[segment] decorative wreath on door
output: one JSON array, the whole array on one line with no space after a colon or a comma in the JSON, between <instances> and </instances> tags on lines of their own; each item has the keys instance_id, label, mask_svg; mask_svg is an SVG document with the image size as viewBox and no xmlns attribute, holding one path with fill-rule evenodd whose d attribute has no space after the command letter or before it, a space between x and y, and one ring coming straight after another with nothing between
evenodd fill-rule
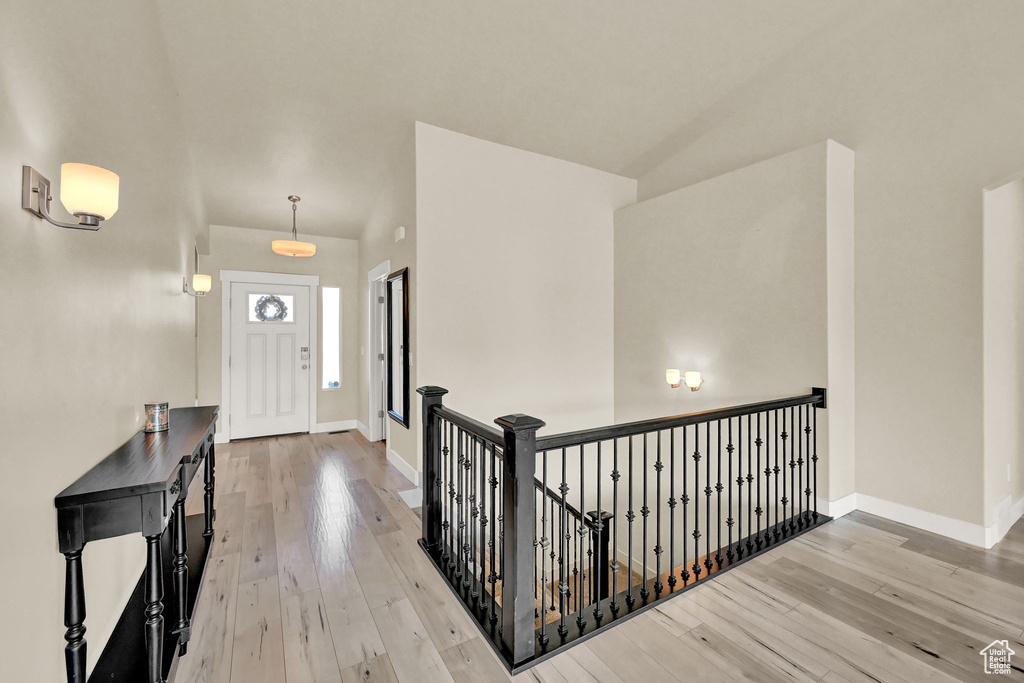
<instances>
[{"instance_id":1,"label":"decorative wreath on door","mask_svg":"<svg viewBox=\"0 0 1024 683\"><path fill-rule=\"evenodd\" d=\"M281 321L285 320L287 314L288 308L281 298L275 295L264 295L259 298L255 306L255 310L256 318L261 321Z\"/></svg>"}]
</instances>

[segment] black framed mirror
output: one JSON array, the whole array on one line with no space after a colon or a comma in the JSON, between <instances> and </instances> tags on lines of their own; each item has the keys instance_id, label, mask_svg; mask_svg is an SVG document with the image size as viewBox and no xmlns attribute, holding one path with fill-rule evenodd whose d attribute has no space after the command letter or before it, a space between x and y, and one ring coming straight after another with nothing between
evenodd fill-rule
<instances>
[{"instance_id":1,"label":"black framed mirror","mask_svg":"<svg viewBox=\"0 0 1024 683\"><path fill-rule=\"evenodd\" d=\"M409 428L410 393L408 340L409 336L409 305L408 268L404 268L389 275L386 282L387 318L386 361L387 377L387 412L391 418L405 427Z\"/></svg>"}]
</instances>

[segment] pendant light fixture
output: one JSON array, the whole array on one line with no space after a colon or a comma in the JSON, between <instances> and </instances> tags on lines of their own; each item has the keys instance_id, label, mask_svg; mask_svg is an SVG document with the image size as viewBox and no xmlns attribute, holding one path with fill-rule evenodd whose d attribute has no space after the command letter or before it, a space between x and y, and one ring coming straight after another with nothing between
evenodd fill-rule
<instances>
[{"instance_id":1,"label":"pendant light fixture","mask_svg":"<svg viewBox=\"0 0 1024 683\"><path fill-rule=\"evenodd\" d=\"M272 249L275 253L287 256L298 257L312 257L316 252L316 245L308 242L297 241L296 218L297 204L300 200L299 196L289 194L288 199L292 204L293 219L292 240L276 240L272 241Z\"/></svg>"}]
</instances>

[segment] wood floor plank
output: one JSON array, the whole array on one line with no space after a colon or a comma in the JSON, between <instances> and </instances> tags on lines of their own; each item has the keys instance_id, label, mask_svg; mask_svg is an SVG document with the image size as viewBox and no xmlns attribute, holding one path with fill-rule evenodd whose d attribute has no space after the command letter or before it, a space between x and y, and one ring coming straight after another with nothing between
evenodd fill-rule
<instances>
[{"instance_id":1,"label":"wood floor plank","mask_svg":"<svg viewBox=\"0 0 1024 683\"><path fill-rule=\"evenodd\" d=\"M398 524L394 519L390 511L378 495L371 484L365 479L359 479L349 482L348 487L367 526L375 536L392 533L399 530Z\"/></svg>"},{"instance_id":2,"label":"wood floor plank","mask_svg":"<svg viewBox=\"0 0 1024 683\"><path fill-rule=\"evenodd\" d=\"M217 557L241 552L243 533L245 522L245 491L240 491L223 495L219 499L216 506L216 512L217 518L214 525L214 535L210 552L210 557Z\"/></svg>"},{"instance_id":3,"label":"wood floor plank","mask_svg":"<svg viewBox=\"0 0 1024 683\"><path fill-rule=\"evenodd\" d=\"M492 649L477 636L464 641L440 652L441 657L456 683L477 683L481 681L512 681L511 677L505 668L497 659Z\"/></svg>"},{"instance_id":4,"label":"wood floor plank","mask_svg":"<svg viewBox=\"0 0 1024 683\"><path fill-rule=\"evenodd\" d=\"M694 617L679 606L679 600L674 598L662 601L647 613L649 617L674 636L679 637L701 624L700 620Z\"/></svg>"},{"instance_id":5,"label":"wood floor plank","mask_svg":"<svg viewBox=\"0 0 1024 683\"><path fill-rule=\"evenodd\" d=\"M951 631L914 613L813 570L799 566L784 557L767 570L779 567L768 579L778 581L815 608L842 620L883 642L904 652L956 678L973 672L976 667L977 651L987 643L979 643L959 633Z\"/></svg>"},{"instance_id":6,"label":"wood floor plank","mask_svg":"<svg viewBox=\"0 0 1024 683\"><path fill-rule=\"evenodd\" d=\"M634 642L626 637L620 628L613 628L599 634L588 641L586 645L593 654L603 661L605 665L624 681L669 681L684 680L685 671L672 672L662 665L659 659L652 658L649 654L637 648ZM624 622L623 627L630 622Z\"/></svg>"},{"instance_id":7,"label":"wood floor plank","mask_svg":"<svg viewBox=\"0 0 1024 683\"><path fill-rule=\"evenodd\" d=\"M412 604L409 600L404 599L389 603L372 610L373 618L382 637L392 665L399 680L414 681L426 683L440 682L453 683L453 679L439 653L429 637Z\"/></svg>"},{"instance_id":8,"label":"wood floor plank","mask_svg":"<svg viewBox=\"0 0 1024 683\"><path fill-rule=\"evenodd\" d=\"M803 652L831 671L840 673L850 682L867 683L874 681L901 681L905 680L878 665L874 658L862 656L846 647L842 638L831 640L818 630L809 627L788 615L766 608L756 601L751 601L719 582L711 582L702 595L720 609L733 613L735 617L748 622L762 631L776 633L782 640Z\"/></svg>"},{"instance_id":9,"label":"wood floor plank","mask_svg":"<svg viewBox=\"0 0 1024 683\"><path fill-rule=\"evenodd\" d=\"M585 643L559 654L531 670L540 670L542 675L540 679L546 682L554 680L567 683L574 683L578 681L592 681L596 683L623 683L623 679L613 672Z\"/></svg>"},{"instance_id":10,"label":"wood floor plank","mask_svg":"<svg viewBox=\"0 0 1024 683\"><path fill-rule=\"evenodd\" d=\"M175 677L176 683L226 683L230 682L233 645L236 629L236 603L238 588L239 554L234 553L210 558L206 567L203 582L194 612L193 632L187 656L179 659L179 665Z\"/></svg>"},{"instance_id":11,"label":"wood floor plank","mask_svg":"<svg viewBox=\"0 0 1024 683\"><path fill-rule=\"evenodd\" d=\"M732 679L711 662L692 649L679 646L678 639L688 633L690 629L678 637L666 629L657 621L649 616L650 612L638 616L621 625L621 633L638 648L671 672L686 672L686 676L705 682L726 682ZM694 628L702 625L698 623Z\"/></svg>"},{"instance_id":12,"label":"wood floor plank","mask_svg":"<svg viewBox=\"0 0 1024 683\"><path fill-rule=\"evenodd\" d=\"M286 680L279 590L276 574L257 580L240 584L238 591L230 682L235 683L279 683Z\"/></svg>"},{"instance_id":13,"label":"wood floor plank","mask_svg":"<svg viewBox=\"0 0 1024 683\"><path fill-rule=\"evenodd\" d=\"M282 597L281 605L284 642L284 655L288 683L341 683L341 675L324 604L319 589L309 592Z\"/></svg>"},{"instance_id":14,"label":"wood floor plank","mask_svg":"<svg viewBox=\"0 0 1024 683\"><path fill-rule=\"evenodd\" d=\"M857 658L850 663L861 666L870 672L865 665L866 662L875 662L893 675L892 677L876 677L883 681L893 680L894 676L912 683L920 681L938 682L942 681L949 682L957 679L898 649L889 646L860 629L806 604L800 604L792 612L794 619L798 619L801 624L819 631L834 642L841 642L845 648L856 653Z\"/></svg>"},{"instance_id":15,"label":"wood floor plank","mask_svg":"<svg viewBox=\"0 0 1024 683\"><path fill-rule=\"evenodd\" d=\"M368 605L373 609L406 599L407 597L390 564L382 551L376 539L366 526L359 515L351 515L346 519L350 527L343 532L342 537L346 542L348 555L351 560ZM391 663L395 665L394 658Z\"/></svg>"},{"instance_id":16,"label":"wood floor plank","mask_svg":"<svg viewBox=\"0 0 1024 683\"><path fill-rule=\"evenodd\" d=\"M773 668L765 666L764 662L750 654L741 646L734 642L703 623L680 638L680 642L710 661L718 668L734 680L760 682L770 681L774 683L789 680L789 678Z\"/></svg>"},{"instance_id":17,"label":"wood floor plank","mask_svg":"<svg viewBox=\"0 0 1024 683\"><path fill-rule=\"evenodd\" d=\"M282 598L314 591L319 589L319 582L308 536L303 527L283 526L275 525L278 574L281 586Z\"/></svg>"},{"instance_id":18,"label":"wood floor plank","mask_svg":"<svg viewBox=\"0 0 1024 683\"><path fill-rule=\"evenodd\" d=\"M700 586L684 595L680 603L681 607L710 628L773 668L784 677L794 680L811 682L818 680L828 672L829 668L808 655L792 642L795 638L783 639L770 628L762 628L758 622L744 618L733 611L723 607L706 596L706 586Z\"/></svg>"},{"instance_id":19,"label":"wood floor plank","mask_svg":"<svg viewBox=\"0 0 1024 683\"><path fill-rule=\"evenodd\" d=\"M249 582L278 574L276 540L272 506L269 502L256 506L246 506L243 536L241 546L241 559L240 582Z\"/></svg>"},{"instance_id":20,"label":"wood floor plank","mask_svg":"<svg viewBox=\"0 0 1024 683\"><path fill-rule=\"evenodd\" d=\"M341 674L343 683L399 683L398 679L387 655L382 654L342 670Z\"/></svg>"},{"instance_id":21,"label":"wood floor plank","mask_svg":"<svg viewBox=\"0 0 1024 683\"><path fill-rule=\"evenodd\" d=\"M446 585L436 580L437 571L421 548L400 531L375 537L381 549L391 566L406 597L410 599L435 645L441 650L446 650L478 635L478 629Z\"/></svg>"}]
</instances>

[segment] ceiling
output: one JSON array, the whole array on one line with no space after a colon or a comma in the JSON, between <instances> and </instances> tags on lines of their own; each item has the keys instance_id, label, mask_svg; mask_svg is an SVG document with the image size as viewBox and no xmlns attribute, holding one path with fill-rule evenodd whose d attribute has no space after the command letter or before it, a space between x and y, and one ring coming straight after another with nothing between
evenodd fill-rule
<instances>
[{"instance_id":1,"label":"ceiling","mask_svg":"<svg viewBox=\"0 0 1024 683\"><path fill-rule=\"evenodd\" d=\"M411 138L417 120L484 139L635 177L646 171L643 162L661 142L813 34L840 20L853 6L853 0L693 1L611 0L363 0L359 1L159 0L160 19L210 223L283 231L290 230L289 194L300 194L299 233L358 238L398 147Z\"/></svg>"}]
</instances>

